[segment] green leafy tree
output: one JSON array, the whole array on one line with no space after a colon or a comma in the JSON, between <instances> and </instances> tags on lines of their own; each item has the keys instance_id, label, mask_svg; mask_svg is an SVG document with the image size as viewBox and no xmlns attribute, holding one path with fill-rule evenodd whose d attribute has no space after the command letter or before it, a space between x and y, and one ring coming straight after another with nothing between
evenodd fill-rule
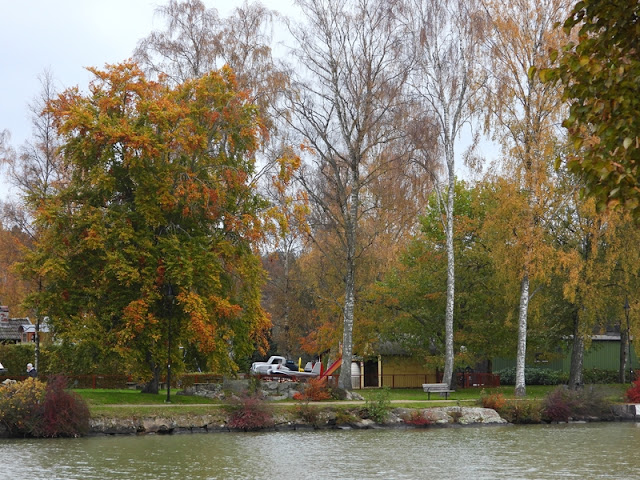
<instances>
[{"instance_id":1,"label":"green leafy tree","mask_svg":"<svg viewBox=\"0 0 640 480\"><path fill-rule=\"evenodd\" d=\"M578 39L572 39L552 52L551 58L558 61L557 67L540 70L540 79L549 82L559 81L564 88L563 98L570 102L570 112L564 123L576 152L567 159L569 169L580 174L585 183L585 191L594 196L599 209L623 205L636 218L640 218L640 190L639 186L640 164L640 100L638 96L638 79L640 75L640 58L638 54L638 37L640 33L640 3L623 0L584 0L576 3L563 25L566 34L578 29Z\"/></svg>"},{"instance_id":2,"label":"green leafy tree","mask_svg":"<svg viewBox=\"0 0 640 480\"><path fill-rule=\"evenodd\" d=\"M513 329L506 320L509 309L513 307L505 293L506 285L498 275L486 243L482 236L482 225L488 212L495 208L498 198L490 184L480 184L472 188L459 180L456 184L454 208L455 224L453 243L459 267L456 271L456 315L459 320L455 335L455 353L454 365L459 368L496 356L504 356L514 346ZM446 290L447 266L446 235L441 226L442 221L437 196L433 194L426 216L422 217L421 231L402 253L400 265L387 276L377 292L379 321L382 338L402 345L408 352L439 368L443 368L445 353L444 305L447 297Z\"/></svg>"},{"instance_id":3,"label":"green leafy tree","mask_svg":"<svg viewBox=\"0 0 640 480\"><path fill-rule=\"evenodd\" d=\"M215 371L236 372L238 361L251 355L256 345L262 349L269 319L260 306L260 288L265 276L253 248L262 235L262 223L258 216L265 205L248 181L254 169L254 154L263 131L254 106L237 90L233 73L227 68L175 86L147 80L135 63L108 66L104 71L89 69L95 76L85 96L76 87L65 92L49 105L62 141L63 160L72 172L68 183L35 212L37 223L49 225L22 266L24 274L44 278L44 289L31 298L46 306L57 335L70 340L97 339L120 353L129 369L149 378L148 390L157 392L160 370L177 356L177 347L184 342L207 354Z\"/></svg>"}]
</instances>

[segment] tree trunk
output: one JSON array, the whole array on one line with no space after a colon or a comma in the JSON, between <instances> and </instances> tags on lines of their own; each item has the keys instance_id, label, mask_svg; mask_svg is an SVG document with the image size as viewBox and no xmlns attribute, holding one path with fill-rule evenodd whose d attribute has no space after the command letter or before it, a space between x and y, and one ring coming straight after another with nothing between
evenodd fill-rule
<instances>
[{"instance_id":1,"label":"tree trunk","mask_svg":"<svg viewBox=\"0 0 640 480\"><path fill-rule=\"evenodd\" d=\"M453 236L454 230L454 213L455 175L453 171L453 158L449 162L449 178L446 213L446 238L447 260L447 290L445 324L445 360L443 382L448 384L450 389L455 389L455 379L453 374L454 364L454 332L453 328L454 320L455 269L454 240ZM453 155L453 149L450 147L451 155Z\"/></svg>"},{"instance_id":2,"label":"tree trunk","mask_svg":"<svg viewBox=\"0 0 640 480\"><path fill-rule=\"evenodd\" d=\"M159 392L159 376L157 372L154 372L154 374L151 380L150 380L145 384L141 390L141 393L148 394L158 394Z\"/></svg>"},{"instance_id":3,"label":"tree trunk","mask_svg":"<svg viewBox=\"0 0 640 480\"><path fill-rule=\"evenodd\" d=\"M359 180L358 169L358 162L353 162L351 170L351 179L352 191L350 195L350 200L349 213L344 217L348 220L346 223L347 229L346 233L347 243L345 291L345 300L343 312L344 319L343 332L342 359L342 365L338 382L339 388L346 390L352 390L351 373L351 366L353 354L353 335L354 315L355 293L355 268L356 246L356 235L359 204L358 184Z\"/></svg>"},{"instance_id":4,"label":"tree trunk","mask_svg":"<svg viewBox=\"0 0 640 480\"><path fill-rule=\"evenodd\" d=\"M151 357L151 353L147 350L147 361L149 365L152 372L152 377L144 386L141 391L141 393L152 394L159 394L159 374L160 370Z\"/></svg>"},{"instance_id":5,"label":"tree trunk","mask_svg":"<svg viewBox=\"0 0 640 480\"><path fill-rule=\"evenodd\" d=\"M568 385L570 389L574 390L583 384L583 371L584 349L584 338L580 331L577 311L574 315L574 327L573 342L571 358L569 381Z\"/></svg>"},{"instance_id":6,"label":"tree trunk","mask_svg":"<svg viewBox=\"0 0 640 480\"><path fill-rule=\"evenodd\" d=\"M620 358L619 383L626 384L626 374L628 362L627 348L628 342L628 338L626 329L621 325L620 332Z\"/></svg>"},{"instance_id":7,"label":"tree trunk","mask_svg":"<svg viewBox=\"0 0 640 480\"><path fill-rule=\"evenodd\" d=\"M526 393L525 370L526 354L527 328L528 305L529 299L529 278L526 271L521 282L521 291L519 312L518 333L518 339L516 363L516 371L515 396L520 397L524 397Z\"/></svg>"},{"instance_id":8,"label":"tree trunk","mask_svg":"<svg viewBox=\"0 0 640 480\"><path fill-rule=\"evenodd\" d=\"M40 354L40 315L36 312L35 336L34 338L35 342L35 368L36 372L40 373L40 366L39 362Z\"/></svg>"}]
</instances>

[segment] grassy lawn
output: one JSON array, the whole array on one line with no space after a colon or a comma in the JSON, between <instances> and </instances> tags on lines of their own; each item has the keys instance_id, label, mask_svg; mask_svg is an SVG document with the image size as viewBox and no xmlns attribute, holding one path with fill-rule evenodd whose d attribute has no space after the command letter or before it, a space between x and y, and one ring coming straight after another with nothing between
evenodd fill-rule
<instances>
[{"instance_id":1,"label":"grassy lawn","mask_svg":"<svg viewBox=\"0 0 640 480\"><path fill-rule=\"evenodd\" d=\"M514 386L503 386L495 388L476 387L456 390L456 392L449 394L449 399L459 401L464 403L478 401L483 394L501 393L508 399L514 399ZM390 400L422 401L427 399L427 394L420 389L389 389L390 396ZM607 395L612 401L617 402L623 401L623 396L630 385L612 384L606 385L597 385L596 388L602 388L607 391ZM557 388L557 386L549 386L531 385L526 388L527 394L526 399L543 399L548 393ZM373 400L380 390L378 389L365 389L356 391L366 399ZM442 399L436 394L431 394L431 401ZM585 388L590 388L590 386L585 386Z\"/></svg>"},{"instance_id":2,"label":"grassy lawn","mask_svg":"<svg viewBox=\"0 0 640 480\"><path fill-rule=\"evenodd\" d=\"M142 394L139 390L117 389L75 389L74 391L86 400L90 407L97 406L120 405L158 405L166 403L166 390L162 391L158 394ZM176 395L177 391L172 389L171 396L171 404L179 405L200 404L211 404L220 403L207 398L192 396Z\"/></svg>"},{"instance_id":3,"label":"grassy lawn","mask_svg":"<svg viewBox=\"0 0 640 480\"><path fill-rule=\"evenodd\" d=\"M143 394L136 390L86 389L73 390L84 398L88 403L92 416L128 417L146 415L197 415L214 414L223 403L202 397L175 395L176 391L172 390L170 405L166 403L166 390L156 395L150 394ZM420 389L391 389L388 398L394 402L393 407L419 408L443 406L451 406L451 401L446 401L437 395L432 395L430 403L425 403L428 395ZM449 395L449 400L453 400L455 404L474 406L483 394L501 393L508 399L514 399L514 386L504 386L490 389L476 388L461 389ZM608 398L614 402L621 402L629 385L612 384L596 386L606 390ZM557 387L553 386L527 386L527 399L541 399ZM366 400L375 401L381 390L376 389L357 390ZM292 401L273 402L274 407L280 404L284 409ZM341 401L334 401L335 407L340 407Z\"/></svg>"}]
</instances>

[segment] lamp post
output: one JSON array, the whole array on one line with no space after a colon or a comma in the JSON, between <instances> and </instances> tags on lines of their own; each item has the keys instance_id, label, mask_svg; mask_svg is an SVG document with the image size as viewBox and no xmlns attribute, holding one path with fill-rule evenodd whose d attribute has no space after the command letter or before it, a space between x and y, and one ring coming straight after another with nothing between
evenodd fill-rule
<instances>
[{"instance_id":1,"label":"lamp post","mask_svg":"<svg viewBox=\"0 0 640 480\"><path fill-rule=\"evenodd\" d=\"M632 364L630 346L630 322L629 320L630 306L628 301L628 297L625 297L625 303L623 307L625 312L626 324L626 344L624 347L626 351L626 357L629 364L629 381L631 382L633 381L632 376Z\"/></svg>"},{"instance_id":2,"label":"lamp post","mask_svg":"<svg viewBox=\"0 0 640 480\"><path fill-rule=\"evenodd\" d=\"M170 282L167 286L168 317L167 321L168 335L168 347L167 370L167 394L166 403L171 403L170 397L171 379L171 321L173 306L174 295L171 283Z\"/></svg>"}]
</instances>

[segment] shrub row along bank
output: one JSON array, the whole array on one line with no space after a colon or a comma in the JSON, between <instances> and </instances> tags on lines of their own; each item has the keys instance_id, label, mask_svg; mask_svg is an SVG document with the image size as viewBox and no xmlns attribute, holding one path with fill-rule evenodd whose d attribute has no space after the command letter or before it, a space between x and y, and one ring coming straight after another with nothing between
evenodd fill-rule
<instances>
[{"instance_id":1,"label":"shrub row along bank","mask_svg":"<svg viewBox=\"0 0 640 480\"><path fill-rule=\"evenodd\" d=\"M66 390L67 382L65 378L59 376L50 378L46 384L34 378L29 378L25 381L9 383L0 387L0 423L4 428L6 435L22 437L75 437L83 435L89 432L89 410L85 402L77 395Z\"/></svg>"},{"instance_id":2,"label":"shrub row along bank","mask_svg":"<svg viewBox=\"0 0 640 480\"><path fill-rule=\"evenodd\" d=\"M542 400L506 400L502 394L483 394L480 400L483 408L471 407L449 407L418 409L391 409L388 390L382 389L363 405L356 407L341 405L322 407L311 404L314 398L326 398L325 394L318 393L323 385L309 385L301 395L301 402L294 407L269 405L259 394L234 395L223 408L215 408L205 415L180 415L146 416L138 415L123 419L100 416L90 419L86 403L76 395L65 390L65 378L57 377L45 384L35 379L0 387L0 422L4 435L43 437L78 436L88 433L99 434L169 433L185 431L248 431L268 429L329 428L368 428L374 425L423 427L433 425L453 425L519 423L563 422L574 420L613 420L622 418L622 414L616 413L604 390L594 387L573 391L560 386ZM628 400L635 401L640 391L640 380L627 393Z\"/></svg>"}]
</instances>

